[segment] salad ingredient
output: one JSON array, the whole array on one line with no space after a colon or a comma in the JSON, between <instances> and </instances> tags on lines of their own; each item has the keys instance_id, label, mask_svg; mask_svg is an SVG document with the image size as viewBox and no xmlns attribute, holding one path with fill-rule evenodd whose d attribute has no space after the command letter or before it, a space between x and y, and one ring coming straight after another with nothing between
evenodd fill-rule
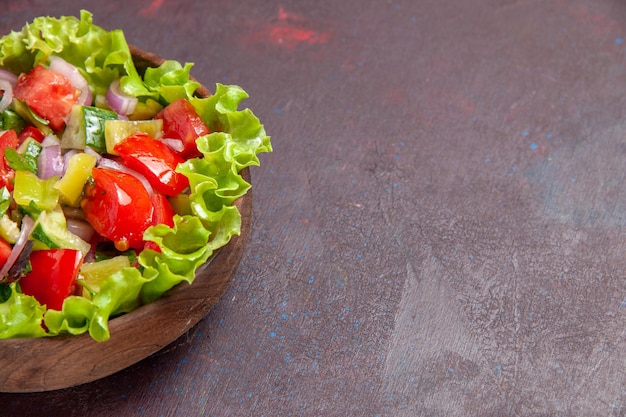
<instances>
[{"instance_id":1,"label":"salad ingredient","mask_svg":"<svg viewBox=\"0 0 626 417\"><path fill-rule=\"evenodd\" d=\"M162 224L173 228L175 224L174 218L176 213L172 205L165 194L156 193L151 195L151 200L153 208L152 224L157 225ZM150 249L157 252L161 252L159 245L152 241L145 241L144 249Z\"/></svg>"},{"instance_id":2,"label":"salad ingredient","mask_svg":"<svg viewBox=\"0 0 626 417\"><path fill-rule=\"evenodd\" d=\"M67 221L61 208L58 207L51 211L42 211L38 216L32 234L34 241L33 249L69 248L81 251L85 256L90 250L90 244L69 230L67 226Z\"/></svg>"},{"instance_id":3,"label":"salad ingredient","mask_svg":"<svg viewBox=\"0 0 626 417\"><path fill-rule=\"evenodd\" d=\"M150 183L143 175L136 171L128 167L117 160L108 158L100 158L97 164L98 168L108 168L116 171L125 172L130 174L138 179L142 184L149 194L153 194L153 189Z\"/></svg>"},{"instance_id":4,"label":"salad ingredient","mask_svg":"<svg viewBox=\"0 0 626 417\"><path fill-rule=\"evenodd\" d=\"M175 227L174 217L176 213L168 198L163 194L156 193L151 195L151 201L154 209L152 219L153 224L157 225L159 224L163 224L170 227ZM152 242L146 242L149 243L154 243Z\"/></svg>"},{"instance_id":5,"label":"salad ingredient","mask_svg":"<svg viewBox=\"0 0 626 417\"><path fill-rule=\"evenodd\" d=\"M45 135L37 127L30 125L23 128L19 134L18 139L19 143L23 143L25 141L29 138L35 139L38 143L42 143L45 137Z\"/></svg>"},{"instance_id":6,"label":"salad ingredient","mask_svg":"<svg viewBox=\"0 0 626 417\"><path fill-rule=\"evenodd\" d=\"M24 128L26 123L22 117L21 117L10 107L1 112L0 113L0 130L5 131L12 130L16 131L20 131Z\"/></svg>"},{"instance_id":7,"label":"salad ingredient","mask_svg":"<svg viewBox=\"0 0 626 417\"><path fill-rule=\"evenodd\" d=\"M121 255L95 262L84 262L80 269L80 273L81 279L77 282L84 287L82 294L90 299L94 293L98 293L103 282L111 275L131 266L131 264L128 256Z\"/></svg>"},{"instance_id":8,"label":"salad ingredient","mask_svg":"<svg viewBox=\"0 0 626 417\"><path fill-rule=\"evenodd\" d=\"M11 253L12 247L7 241L0 237L0 264L4 266L7 262Z\"/></svg>"},{"instance_id":9,"label":"salad ingredient","mask_svg":"<svg viewBox=\"0 0 626 417\"><path fill-rule=\"evenodd\" d=\"M20 233L20 229L17 223L8 217L7 214L3 214L0 218L0 237L11 244L15 244L19 237ZM6 187L2 190L6 191Z\"/></svg>"},{"instance_id":10,"label":"salad ingredient","mask_svg":"<svg viewBox=\"0 0 626 417\"><path fill-rule=\"evenodd\" d=\"M188 101L183 99L178 99L167 106L157 114L155 118L163 120L163 137L176 139L182 142L182 149L180 153L183 158L187 158L196 157L201 155L196 146L196 138L209 134L209 130L204 121L200 118L192 104Z\"/></svg>"},{"instance_id":11,"label":"salad ingredient","mask_svg":"<svg viewBox=\"0 0 626 417\"><path fill-rule=\"evenodd\" d=\"M16 149L18 145L18 136L14 130L7 130L0 134L0 187L6 187L10 190L14 189L12 181L14 174L14 170L6 163L5 153L7 149Z\"/></svg>"},{"instance_id":12,"label":"salad ingredient","mask_svg":"<svg viewBox=\"0 0 626 417\"><path fill-rule=\"evenodd\" d=\"M108 120L117 120L118 116L115 112L105 109L90 106L78 105L73 105L67 125L61 139L61 147L64 149L77 149L82 150L89 147L99 153L104 153L106 150L105 133L105 122Z\"/></svg>"},{"instance_id":13,"label":"salad ingredient","mask_svg":"<svg viewBox=\"0 0 626 417\"><path fill-rule=\"evenodd\" d=\"M11 253L1 269L0 270L0 276L3 279L16 262L22 253L25 252L27 247L33 244L29 240L35 224L34 220L30 216L26 215L22 220L20 234L16 242L13 246Z\"/></svg>"},{"instance_id":14,"label":"salad ingredient","mask_svg":"<svg viewBox=\"0 0 626 417\"><path fill-rule=\"evenodd\" d=\"M80 95L80 90L76 89L65 76L42 65L37 65L27 74L23 74L19 76L17 84L14 90L14 98L25 102L33 112L42 118L48 121L49 126L52 130L57 131L64 127L65 123L64 119L69 113L72 107L77 101Z\"/></svg>"},{"instance_id":15,"label":"salad ingredient","mask_svg":"<svg viewBox=\"0 0 626 417\"><path fill-rule=\"evenodd\" d=\"M0 112L8 108L12 100L13 96L13 92L14 88L17 83L17 76L9 71L0 70L0 91L2 91L2 96L0 100Z\"/></svg>"},{"instance_id":16,"label":"salad ingredient","mask_svg":"<svg viewBox=\"0 0 626 417\"><path fill-rule=\"evenodd\" d=\"M86 194L81 206L85 214L85 218L93 227L97 233L114 242L116 248L122 252L131 248L140 250L143 246L143 235L147 228L152 225L152 214L153 210L150 195L139 180L134 176L124 172L103 168L94 168L92 171L93 183L87 186Z\"/></svg>"},{"instance_id":17,"label":"salad ingredient","mask_svg":"<svg viewBox=\"0 0 626 417\"><path fill-rule=\"evenodd\" d=\"M19 282L21 290L24 294L32 296L41 304L51 309L60 310L65 299L74 292L76 279L83 260L83 255L80 251L71 249L51 249L46 250L33 251L30 256L31 272L21 278Z\"/></svg>"},{"instance_id":18,"label":"salad ingredient","mask_svg":"<svg viewBox=\"0 0 626 417\"><path fill-rule=\"evenodd\" d=\"M176 171L177 166L185 161L183 158L177 154L169 147L164 143L144 133L137 133L128 137L114 147L115 152L120 155L126 166L142 174L150 183L153 188L166 195L171 196L179 194L189 187L189 182L186 176Z\"/></svg>"},{"instance_id":19,"label":"salad ingredient","mask_svg":"<svg viewBox=\"0 0 626 417\"><path fill-rule=\"evenodd\" d=\"M120 87L120 80L116 78L110 85L106 95L106 102L112 110L121 115L127 116L133 113L138 103L138 99L135 97L127 94L122 91Z\"/></svg>"},{"instance_id":20,"label":"salad ingredient","mask_svg":"<svg viewBox=\"0 0 626 417\"><path fill-rule=\"evenodd\" d=\"M17 205L25 207L25 210L30 209L35 209L41 211L53 210L57 206L59 197L59 192L54 186L56 182L56 178L40 179L34 173L24 170L17 170L15 174L14 184L13 199Z\"/></svg>"},{"instance_id":21,"label":"salad ingredient","mask_svg":"<svg viewBox=\"0 0 626 417\"><path fill-rule=\"evenodd\" d=\"M49 125L49 121L43 118L34 112L24 101L14 98L11 104L10 109L14 111L19 119L26 125L27 122L30 125L34 126L40 130L45 135L50 135L54 133Z\"/></svg>"},{"instance_id":22,"label":"salad ingredient","mask_svg":"<svg viewBox=\"0 0 626 417\"><path fill-rule=\"evenodd\" d=\"M17 83L18 76L11 72L3 69L0 69L0 80L8 81L11 86L14 87Z\"/></svg>"},{"instance_id":23,"label":"salad ingredient","mask_svg":"<svg viewBox=\"0 0 626 417\"><path fill-rule=\"evenodd\" d=\"M91 170L96 166L97 158L95 155L88 153L75 153L70 156L67 162L63 176L55 183L54 187L60 192L60 196L64 202L71 206L75 207L79 206L84 186L91 175Z\"/></svg>"},{"instance_id":24,"label":"salad ingredient","mask_svg":"<svg viewBox=\"0 0 626 417\"><path fill-rule=\"evenodd\" d=\"M152 119L148 120L107 120L104 122L105 126L105 139L107 154L116 155L115 146L134 133L144 133L156 138L162 138L163 121L159 119Z\"/></svg>"},{"instance_id":25,"label":"salad ingredient","mask_svg":"<svg viewBox=\"0 0 626 417\"><path fill-rule=\"evenodd\" d=\"M60 177L62 176L65 167L64 158L62 154L60 145L53 144L42 148L37 161L37 173L40 178L45 179L55 176Z\"/></svg>"},{"instance_id":26,"label":"salad ingredient","mask_svg":"<svg viewBox=\"0 0 626 417\"><path fill-rule=\"evenodd\" d=\"M17 152L13 152L13 150L8 150L7 157L12 165L16 169L24 169L37 174L38 159L42 149L42 145L33 138L29 137L18 147Z\"/></svg>"},{"instance_id":27,"label":"salad ingredient","mask_svg":"<svg viewBox=\"0 0 626 417\"><path fill-rule=\"evenodd\" d=\"M91 225L87 222L81 219L71 218L66 218L66 224L67 230L73 234L73 235L77 236L86 242L92 242L92 240L95 235L95 231Z\"/></svg>"},{"instance_id":28,"label":"salad ingredient","mask_svg":"<svg viewBox=\"0 0 626 417\"><path fill-rule=\"evenodd\" d=\"M81 105L87 105L91 104L92 96L88 83L80 73L77 68L63 59L57 56L53 56L50 58L49 69L65 76L70 82L74 88L80 90L80 94L78 98L77 103Z\"/></svg>"}]
</instances>

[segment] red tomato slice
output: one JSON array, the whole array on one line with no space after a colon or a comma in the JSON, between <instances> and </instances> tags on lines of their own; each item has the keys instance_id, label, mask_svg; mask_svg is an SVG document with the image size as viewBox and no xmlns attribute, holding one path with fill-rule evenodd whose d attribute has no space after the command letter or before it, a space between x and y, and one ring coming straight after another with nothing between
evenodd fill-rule
<instances>
[{"instance_id":1,"label":"red tomato slice","mask_svg":"<svg viewBox=\"0 0 626 417\"><path fill-rule=\"evenodd\" d=\"M11 192L13 188L12 180L14 176L14 170L10 168L6 162L5 157L5 148L11 148L16 149L18 145L18 136L14 130L9 130L0 134L0 188L6 186Z\"/></svg>"},{"instance_id":2,"label":"red tomato slice","mask_svg":"<svg viewBox=\"0 0 626 417\"><path fill-rule=\"evenodd\" d=\"M174 226L174 221L173 219L175 212L166 196L162 194L156 193L151 196L154 211L152 221L153 225L162 224L172 227ZM143 249L151 249L160 253L160 247L154 242L150 241L146 241Z\"/></svg>"},{"instance_id":3,"label":"red tomato slice","mask_svg":"<svg viewBox=\"0 0 626 417\"><path fill-rule=\"evenodd\" d=\"M4 239L0 238L0 265L4 265L8 259L10 255L12 250L12 246L7 242Z\"/></svg>"},{"instance_id":4,"label":"red tomato slice","mask_svg":"<svg viewBox=\"0 0 626 417\"><path fill-rule=\"evenodd\" d=\"M28 74L21 74L14 90L14 97L23 101L37 114L43 118L49 121L49 126L54 130L60 130L65 124L64 119L69 113L72 107L77 101L80 94L80 90L74 88L67 77L57 72L51 70L39 64L31 70Z\"/></svg>"},{"instance_id":5,"label":"red tomato slice","mask_svg":"<svg viewBox=\"0 0 626 417\"><path fill-rule=\"evenodd\" d=\"M115 145L114 149L120 156L126 166L142 174L150 183L155 189L166 195L171 196L179 194L190 185L186 176L175 171L177 165L185 160L164 143L144 133L137 133L132 135Z\"/></svg>"},{"instance_id":6,"label":"red tomato slice","mask_svg":"<svg viewBox=\"0 0 626 417\"><path fill-rule=\"evenodd\" d=\"M155 193L151 197L153 208L153 216L152 221L153 225L164 224L170 227L174 227L174 222L173 218L175 214L174 210L166 196L162 194Z\"/></svg>"},{"instance_id":7,"label":"red tomato slice","mask_svg":"<svg viewBox=\"0 0 626 417\"><path fill-rule=\"evenodd\" d=\"M93 168L92 173L94 183L87 185L86 196L81 205L86 219L92 226L97 233L113 242L118 250L124 251L130 248L139 249L143 248L143 234L148 227L152 225L153 209L150 195L139 179L132 175L127 173L104 168Z\"/></svg>"},{"instance_id":8,"label":"red tomato slice","mask_svg":"<svg viewBox=\"0 0 626 417\"><path fill-rule=\"evenodd\" d=\"M74 292L75 282L83 261L83 256L80 251L71 249L52 249L48 250L33 251L29 259L33 270L19 280L20 287L23 293L32 296L40 303L47 306L48 309L61 310L64 300Z\"/></svg>"},{"instance_id":9,"label":"red tomato slice","mask_svg":"<svg viewBox=\"0 0 626 417\"><path fill-rule=\"evenodd\" d=\"M44 133L37 128L31 125L29 125L22 130L18 136L18 141L20 144L30 137L37 141L37 142L41 143L45 137Z\"/></svg>"},{"instance_id":10,"label":"red tomato slice","mask_svg":"<svg viewBox=\"0 0 626 417\"><path fill-rule=\"evenodd\" d=\"M161 110L155 118L163 120L163 131L164 137L169 138L178 139L183 142L183 149L180 153L182 157L186 159L201 156L201 154L198 150L195 142L198 137L210 133L209 129L196 112L194 107L188 100L181 98L171 103Z\"/></svg>"}]
</instances>

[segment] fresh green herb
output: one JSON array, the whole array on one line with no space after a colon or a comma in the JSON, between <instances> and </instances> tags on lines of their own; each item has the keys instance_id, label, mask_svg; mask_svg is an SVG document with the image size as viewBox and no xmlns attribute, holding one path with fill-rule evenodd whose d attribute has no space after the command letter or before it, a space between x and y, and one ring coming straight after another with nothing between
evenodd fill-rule
<instances>
[{"instance_id":1,"label":"fresh green herb","mask_svg":"<svg viewBox=\"0 0 626 417\"><path fill-rule=\"evenodd\" d=\"M18 170L32 172L30 173L37 174L37 163L36 159L30 158L25 155L20 155L15 149L11 148L5 148L5 158L8 164L13 170L18 171Z\"/></svg>"}]
</instances>

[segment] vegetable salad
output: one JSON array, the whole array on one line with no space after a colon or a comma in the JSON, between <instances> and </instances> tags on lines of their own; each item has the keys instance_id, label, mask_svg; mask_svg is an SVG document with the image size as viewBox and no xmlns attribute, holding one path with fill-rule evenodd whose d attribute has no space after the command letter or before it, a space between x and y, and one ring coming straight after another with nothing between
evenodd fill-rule
<instances>
[{"instance_id":1,"label":"vegetable salad","mask_svg":"<svg viewBox=\"0 0 626 417\"><path fill-rule=\"evenodd\" d=\"M92 23L92 14L84 9L78 17L38 17L18 31L0 38L0 280L0 338L33 337L88 333L99 342L110 338L108 320L154 300L179 283L194 281L196 269L241 230L241 215L232 203L251 187L239 174L243 168L259 164L258 153L272 151L270 140L258 118L248 109L239 110L239 104L249 95L238 86L217 84L211 97L202 98L194 95L200 84L190 77L191 64L169 60L140 74L135 65L122 30L108 31Z\"/></svg>"}]
</instances>

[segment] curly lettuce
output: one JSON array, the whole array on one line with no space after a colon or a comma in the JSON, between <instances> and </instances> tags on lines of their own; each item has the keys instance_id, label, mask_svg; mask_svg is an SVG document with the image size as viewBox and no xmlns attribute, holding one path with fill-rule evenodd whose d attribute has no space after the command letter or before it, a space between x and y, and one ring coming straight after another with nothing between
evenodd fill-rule
<instances>
[{"instance_id":1,"label":"curly lettuce","mask_svg":"<svg viewBox=\"0 0 626 417\"><path fill-rule=\"evenodd\" d=\"M192 283L197 269L209 260L216 250L228 243L231 237L240 233L241 216L233 202L247 192L251 186L239 173L243 168L259 165L258 153L273 151L270 140L258 118L248 109L239 109L241 102L249 96L238 86L217 84L211 97L198 97L194 95L200 84L189 76L193 64L168 60L156 68L147 68L143 75L138 72L123 34L120 30L107 31L93 24L91 12L82 10L79 19L72 17L39 17L19 31L0 38L0 66L15 73L25 72L55 54L77 66L96 94L104 94L111 81L121 77L122 90L142 100L150 98L165 105L179 98L188 98L212 133L197 139L197 145L203 156L187 160L177 169L189 178L188 212L175 215L173 228L163 225L154 226L145 231L144 238L159 245L160 252L146 249L138 257L139 268L127 267L106 278L91 298L71 296L66 299L61 311L47 310L34 299L21 293L18 284L0 285L0 338L54 336L62 333L77 334L88 333L95 341L106 341L110 336L108 323L111 318L131 311L158 298L181 282Z\"/></svg>"}]
</instances>

